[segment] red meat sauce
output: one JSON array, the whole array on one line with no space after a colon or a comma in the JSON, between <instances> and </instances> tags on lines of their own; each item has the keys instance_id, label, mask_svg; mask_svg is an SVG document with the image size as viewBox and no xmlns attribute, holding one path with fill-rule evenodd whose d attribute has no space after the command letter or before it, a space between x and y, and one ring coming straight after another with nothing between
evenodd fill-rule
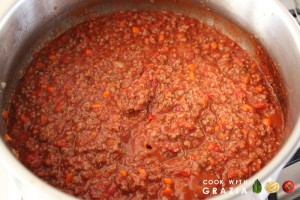
<instances>
[{"instance_id":1,"label":"red meat sauce","mask_svg":"<svg viewBox=\"0 0 300 200\"><path fill-rule=\"evenodd\" d=\"M7 120L7 132L5 138L20 161L35 174L50 184L68 193L83 199L201 199L211 196L203 193L203 187L230 188L228 180L244 180L258 171L271 160L281 145L284 125L281 105L257 63L248 53L230 39L213 28L191 18L169 12L155 12L127 11L114 13L90 19L70 29L49 43L35 56L18 85L11 101L9 112L4 110L3 114ZM224 180L224 185L205 185L202 180Z\"/></svg>"}]
</instances>

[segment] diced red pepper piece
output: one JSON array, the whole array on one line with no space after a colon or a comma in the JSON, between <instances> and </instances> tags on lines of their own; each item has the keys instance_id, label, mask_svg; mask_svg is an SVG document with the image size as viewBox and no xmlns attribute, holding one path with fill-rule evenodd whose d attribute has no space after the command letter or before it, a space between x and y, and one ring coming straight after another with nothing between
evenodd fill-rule
<instances>
[{"instance_id":1,"label":"diced red pepper piece","mask_svg":"<svg viewBox=\"0 0 300 200\"><path fill-rule=\"evenodd\" d=\"M48 92L52 92L51 93L55 91L55 87L51 86L49 86L46 88Z\"/></svg>"},{"instance_id":2,"label":"diced red pepper piece","mask_svg":"<svg viewBox=\"0 0 300 200\"><path fill-rule=\"evenodd\" d=\"M63 139L58 139L60 140L56 140L55 145L55 146L60 147L70 148L72 146L68 143L70 142L67 142L67 141Z\"/></svg>"},{"instance_id":3,"label":"diced red pepper piece","mask_svg":"<svg viewBox=\"0 0 300 200\"><path fill-rule=\"evenodd\" d=\"M148 120L150 120L150 121L155 119L155 116L151 114L148 115Z\"/></svg>"},{"instance_id":4,"label":"diced red pepper piece","mask_svg":"<svg viewBox=\"0 0 300 200\"><path fill-rule=\"evenodd\" d=\"M65 184L68 185L69 185L72 180L73 180L74 174L70 172L66 174L65 180Z\"/></svg>"},{"instance_id":5,"label":"diced red pepper piece","mask_svg":"<svg viewBox=\"0 0 300 200\"><path fill-rule=\"evenodd\" d=\"M268 103L260 102L255 102L253 105L254 108L257 109L264 109L268 108Z\"/></svg>"},{"instance_id":6,"label":"diced red pepper piece","mask_svg":"<svg viewBox=\"0 0 300 200\"><path fill-rule=\"evenodd\" d=\"M4 110L3 109L2 116L5 121L8 117L8 111Z\"/></svg>"}]
</instances>

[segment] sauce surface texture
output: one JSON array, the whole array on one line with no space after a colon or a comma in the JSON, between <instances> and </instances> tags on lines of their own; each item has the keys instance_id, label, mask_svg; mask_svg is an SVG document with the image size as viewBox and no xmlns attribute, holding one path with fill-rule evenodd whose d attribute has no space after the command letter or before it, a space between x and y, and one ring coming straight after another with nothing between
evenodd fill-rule
<instances>
[{"instance_id":1,"label":"sauce surface texture","mask_svg":"<svg viewBox=\"0 0 300 200\"><path fill-rule=\"evenodd\" d=\"M211 196L203 193L203 188L227 188L235 186L228 184L229 180L245 180L258 171L272 159L281 146L284 125L282 110L277 98L257 63L238 45L215 29L192 18L168 12L155 12L128 11L114 13L90 19L70 29L49 43L36 55L20 81L11 102L9 113L5 112L7 119L7 132L6 139L19 159L34 173L50 184L68 193L83 199L201 199ZM202 180L223 180L225 184L205 185Z\"/></svg>"}]
</instances>

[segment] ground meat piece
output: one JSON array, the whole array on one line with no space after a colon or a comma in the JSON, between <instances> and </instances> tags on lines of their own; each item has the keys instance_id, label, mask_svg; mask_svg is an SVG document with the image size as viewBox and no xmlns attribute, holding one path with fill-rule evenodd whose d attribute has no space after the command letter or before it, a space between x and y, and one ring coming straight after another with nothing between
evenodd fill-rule
<instances>
[{"instance_id":1,"label":"ground meat piece","mask_svg":"<svg viewBox=\"0 0 300 200\"><path fill-rule=\"evenodd\" d=\"M115 96L115 100L121 111L125 113L130 113L144 110L149 104L151 100L155 94L156 84L156 80L151 77L148 72L143 72L143 73L140 78L132 80L124 81L119 92Z\"/></svg>"}]
</instances>

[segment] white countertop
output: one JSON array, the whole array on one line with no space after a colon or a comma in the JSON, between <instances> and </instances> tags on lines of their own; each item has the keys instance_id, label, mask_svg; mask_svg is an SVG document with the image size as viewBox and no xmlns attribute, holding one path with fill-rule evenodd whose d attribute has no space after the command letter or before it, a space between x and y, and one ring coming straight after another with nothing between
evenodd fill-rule
<instances>
[{"instance_id":1,"label":"white countertop","mask_svg":"<svg viewBox=\"0 0 300 200\"><path fill-rule=\"evenodd\" d=\"M14 181L13 177L0 165L0 199L3 200L19 200L23 199L21 197L18 189L15 182Z\"/></svg>"}]
</instances>

